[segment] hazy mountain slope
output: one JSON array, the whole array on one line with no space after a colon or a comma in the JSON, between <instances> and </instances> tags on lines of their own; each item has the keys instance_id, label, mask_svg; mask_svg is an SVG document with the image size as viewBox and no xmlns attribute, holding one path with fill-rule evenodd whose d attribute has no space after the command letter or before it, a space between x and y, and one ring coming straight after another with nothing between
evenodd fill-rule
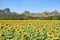
<instances>
[{"instance_id":1,"label":"hazy mountain slope","mask_svg":"<svg viewBox=\"0 0 60 40\"><path fill-rule=\"evenodd\" d=\"M0 19L8 19L6 20L11 19L11 20L14 19L53 19L57 18L60 19L60 14L57 10L50 12L45 11L41 13L32 13L28 11L25 11L22 13L11 12L9 8L7 8L3 10L0 10Z\"/></svg>"}]
</instances>

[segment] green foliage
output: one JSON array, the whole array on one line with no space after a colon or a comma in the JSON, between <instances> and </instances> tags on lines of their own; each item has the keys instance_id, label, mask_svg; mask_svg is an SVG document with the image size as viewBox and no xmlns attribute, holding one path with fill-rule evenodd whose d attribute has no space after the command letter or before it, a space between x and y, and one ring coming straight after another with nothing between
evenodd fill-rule
<instances>
[{"instance_id":1,"label":"green foliage","mask_svg":"<svg viewBox=\"0 0 60 40\"><path fill-rule=\"evenodd\" d=\"M54 15L53 20L57 20L58 18L59 17L55 16Z\"/></svg>"}]
</instances>

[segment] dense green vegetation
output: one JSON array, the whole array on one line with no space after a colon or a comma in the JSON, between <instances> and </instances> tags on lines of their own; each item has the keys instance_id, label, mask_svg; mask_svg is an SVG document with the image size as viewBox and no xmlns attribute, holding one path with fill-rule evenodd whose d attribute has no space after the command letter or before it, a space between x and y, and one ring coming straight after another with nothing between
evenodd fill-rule
<instances>
[{"instance_id":1,"label":"dense green vegetation","mask_svg":"<svg viewBox=\"0 0 60 40\"><path fill-rule=\"evenodd\" d=\"M3 10L0 10L0 20L60 20L60 14L57 10L50 12L44 11L46 12L38 13L32 13L28 11L25 11L22 13L10 12L10 10L11 9L7 8ZM37 15L37 16L36 17L36 15Z\"/></svg>"}]
</instances>

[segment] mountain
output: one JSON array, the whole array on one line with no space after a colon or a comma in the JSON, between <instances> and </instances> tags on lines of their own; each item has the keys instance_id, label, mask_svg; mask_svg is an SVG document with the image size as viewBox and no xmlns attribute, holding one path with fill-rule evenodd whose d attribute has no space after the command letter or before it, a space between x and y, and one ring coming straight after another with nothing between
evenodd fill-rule
<instances>
[{"instance_id":1,"label":"mountain","mask_svg":"<svg viewBox=\"0 0 60 40\"><path fill-rule=\"evenodd\" d=\"M28 12L26 13L22 13L23 15L35 17L44 17L55 16L60 16L60 13L59 12L55 10L56 11L50 12L48 12L46 11L42 13L32 13Z\"/></svg>"},{"instance_id":2,"label":"mountain","mask_svg":"<svg viewBox=\"0 0 60 40\"><path fill-rule=\"evenodd\" d=\"M32 13L28 11L23 11L25 12L18 14L20 13L12 12L11 12L9 8L5 8L4 10L0 10L0 20L4 20L2 19L7 20L25 20L23 19L28 20L32 19L30 20L35 19L60 19L60 13L56 10L51 12L45 11L41 13Z\"/></svg>"}]
</instances>

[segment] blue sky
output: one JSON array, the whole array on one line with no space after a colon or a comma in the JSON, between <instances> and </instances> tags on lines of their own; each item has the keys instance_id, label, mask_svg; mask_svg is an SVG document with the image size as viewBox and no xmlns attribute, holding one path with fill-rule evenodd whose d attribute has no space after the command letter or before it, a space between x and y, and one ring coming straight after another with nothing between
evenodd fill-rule
<instances>
[{"instance_id":1,"label":"blue sky","mask_svg":"<svg viewBox=\"0 0 60 40\"><path fill-rule=\"evenodd\" d=\"M60 0L0 0L0 9L9 8L10 8L12 12L16 12L20 13L26 10L30 11L31 12L37 12L50 11L56 10L60 11Z\"/></svg>"}]
</instances>

